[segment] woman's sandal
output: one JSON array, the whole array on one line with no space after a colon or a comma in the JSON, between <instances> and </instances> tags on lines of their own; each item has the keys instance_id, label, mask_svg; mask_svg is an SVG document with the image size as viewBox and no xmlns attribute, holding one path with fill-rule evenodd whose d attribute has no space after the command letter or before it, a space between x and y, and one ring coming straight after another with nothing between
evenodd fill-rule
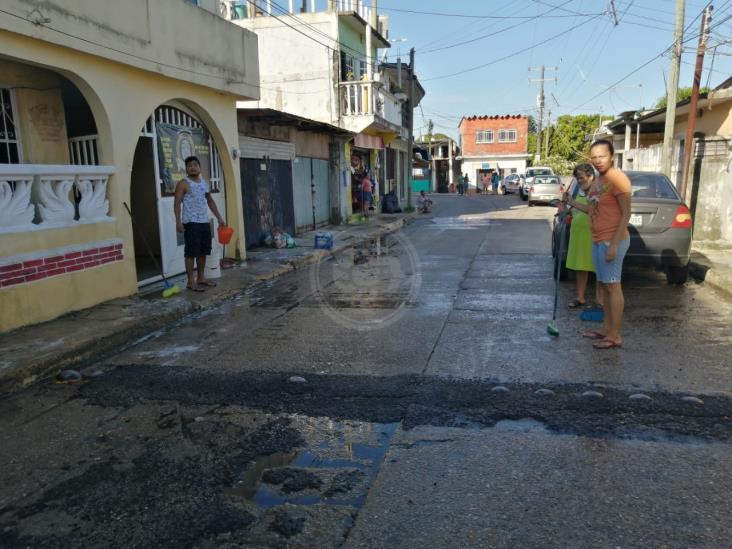
<instances>
[{"instance_id":1,"label":"woman's sandal","mask_svg":"<svg viewBox=\"0 0 732 549\"><path fill-rule=\"evenodd\" d=\"M585 307L585 302L576 299L570 302L569 302L567 306L571 309L575 309Z\"/></svg>"},{"instance_id":2,"label":"woman's sandal","mask_svg":"<svg viewBox=\"0 0 732 549\"><path fill-rule=\"evenodd\" d=\"M606 335L596 330L590 330L581 333L582 337L590 339L604 340L606 339Z\"/></svg>"},{"instance_id":3,"label":"woman's sandal","mask_svg":"<svg viewBox=\"0 0 732 549\"><path fill-rule=\"evenodd\" d=\"M606 338L593 343L593 348L602 350L605 349L622 348L622 342L618 342L608 338Z\"/></svg>"}]
</instances>

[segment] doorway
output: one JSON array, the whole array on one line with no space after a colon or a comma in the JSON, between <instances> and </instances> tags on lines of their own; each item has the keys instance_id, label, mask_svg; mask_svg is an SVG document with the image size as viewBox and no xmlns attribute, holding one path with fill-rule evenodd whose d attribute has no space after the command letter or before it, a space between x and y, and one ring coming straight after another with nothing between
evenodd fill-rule
<instances>
[{"instance_id":1,"label":"doorway","mask_svg":"<svg viewBox=\"0 0 732 549\"><path fill-rule=\"evenodd\" d=\"M152 283L160 278L160 267L162 259L157 204L156 182L153 150L154 138L141 136L138 140L134 156L132 172L130 207L133 217L132 221L135 255L135 262L138 284Z\"/></svg>"}]
</instances>

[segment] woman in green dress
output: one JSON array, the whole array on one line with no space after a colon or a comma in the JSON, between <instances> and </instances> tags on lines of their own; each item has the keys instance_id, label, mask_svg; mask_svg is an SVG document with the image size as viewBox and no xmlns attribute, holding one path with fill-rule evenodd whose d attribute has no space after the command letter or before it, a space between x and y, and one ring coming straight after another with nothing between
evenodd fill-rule
<instances>
[{"instance_id":1,"label":"woman in green dress","mask_svg":"<svg viewBox=\"0 0 732 549\"><path fill-rule=\"evenodd\" d=\"M588 213L588 202L586 195L593 183L595 175L594 169L591 164L584 163L576 166L573 172L576 182L575 186L569 189L563 198L563 202L571 208L572 220L570 227L570 233L566 264L567 268L576 272L576 299L567 304L569 308L576 308L585 306L585 294L590 272L595 272L592 257L592 241L590 229L590 221Z\"/></svg>"}]
</instances>

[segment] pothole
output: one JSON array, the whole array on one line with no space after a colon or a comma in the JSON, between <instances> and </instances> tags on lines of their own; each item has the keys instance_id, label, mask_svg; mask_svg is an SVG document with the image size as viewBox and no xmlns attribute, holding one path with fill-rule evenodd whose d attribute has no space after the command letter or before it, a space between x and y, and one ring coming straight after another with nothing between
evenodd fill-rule
<instances>
[{"instance_id":1,"label":"pothole","mask_svg":"<svg viewBox=\"0 0 732 549\"><path fill-rule=\"evenodd\" d=\"M307 506L321 504L359 508L363 505L370 486L378 473L387 450L399 423L364 423L363 428L366 436L357 441L345 436L330 437L323 441L311 444L299 451L259 456L252 461L239 482L224 490L224 494L237 499L241 498L263 509L268 509L286 504ZM344 423L333 422L330 430L342 432L346 431Z\"/></svg>"}]
</instances>

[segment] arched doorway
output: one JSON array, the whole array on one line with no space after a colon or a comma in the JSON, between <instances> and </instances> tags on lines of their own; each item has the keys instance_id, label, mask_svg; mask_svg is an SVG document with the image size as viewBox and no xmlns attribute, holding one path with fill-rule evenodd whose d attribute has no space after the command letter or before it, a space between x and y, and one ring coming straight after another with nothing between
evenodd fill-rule
<instances>
[{"instance_id":1,"label":"arched doorway","mask_svg":"<svg viewBox=\"0 0 732 549\"><path fill-rule=\"evenodd\" d=\"M160 267L166 277L185 272L182 234L177 233L173 207L175 185L185 174L184 157L194 154L200 158L202 167L202 177L210 183L212 196L220 211L225 216L225 190L222 168L218 151L209 132L192 111L180 102L172 101L156 108L142 128L135 152L131 177L131 206L133 217L136 269L139 286L160 280Z\"/></svg>"}]
</instances>

